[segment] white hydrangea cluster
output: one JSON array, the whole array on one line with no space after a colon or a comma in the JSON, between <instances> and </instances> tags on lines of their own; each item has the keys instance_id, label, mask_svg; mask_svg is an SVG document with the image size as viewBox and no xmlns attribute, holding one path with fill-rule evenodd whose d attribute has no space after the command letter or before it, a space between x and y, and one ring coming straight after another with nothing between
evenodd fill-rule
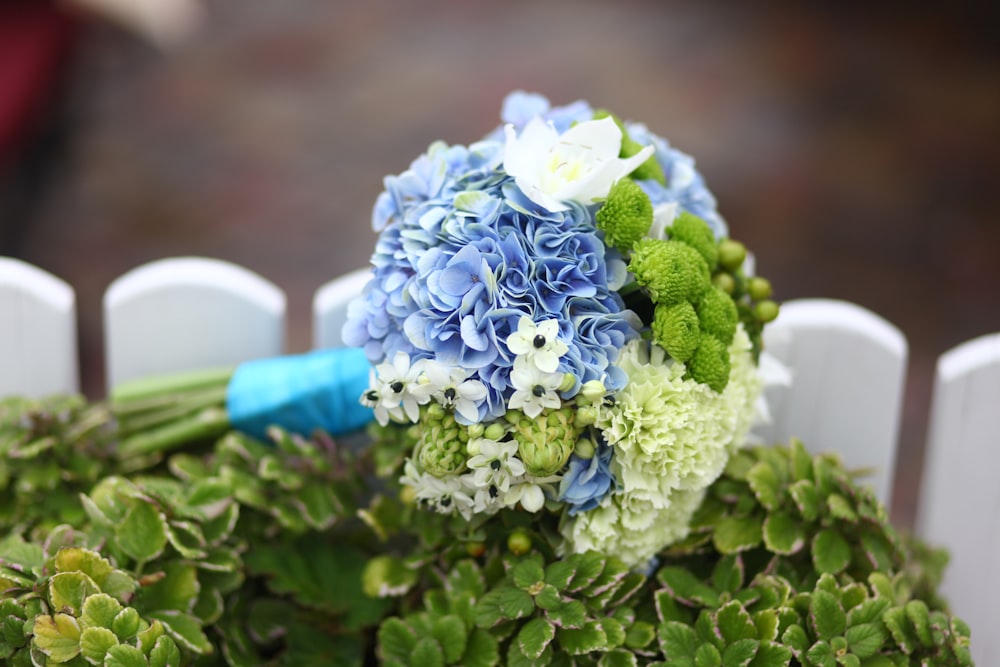
<instances>
[{"instance_id":1,"label":"white hydrangea cluster","mask_svg":"<svg viewBox=\"0 0 1000 667\"><path fill-rule=\"evenodd\" d=\"M640 566L664 546L685 536L688 522L705 489L720 475L732 451L743 444L754 420L762 383L753 360L751 342L741 326L729 348L732 371L727 388L720 394L685 376L685 365L674 361L660 347L637 340L625 346L617 363L630 376L627 386L615 395L615 405L602 409L598 424L606 440L614 448L613 471L621 485L619 491L606 498L597 509L581 515L564 525L564 535L574 552L591 548L620 555L629 565Z\"/></svg>"}]
</instances>

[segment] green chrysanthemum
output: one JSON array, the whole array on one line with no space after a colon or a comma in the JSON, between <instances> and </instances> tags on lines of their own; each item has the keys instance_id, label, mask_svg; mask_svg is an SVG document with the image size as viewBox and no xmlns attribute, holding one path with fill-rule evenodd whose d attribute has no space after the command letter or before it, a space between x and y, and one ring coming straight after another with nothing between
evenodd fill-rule
<instances>
[{"instance_id":1,"label":"green chrysanthemum","mask_svg":"<svg viewBox=\"0 0 1000 667\"><path fill-rule=\"evenodd\" d=\"M731 343L739 320L737 307L732 298L721 287L714 286L707 291L697 306L697 317L702 330L716 337L727 345Z\"/></svg>"},{"instance_id":2,"label":"green chrysanthemum","mask_svg":"<svg viewBox=\"0 0 1000 667\"><path fill-rule=\"evenodd\" d=\"M645 238L635 244L628 268L635 276L637 282L647 290L655 303L670 305L686 301L693 303L698 301L710 285L710 275L708 267L701 255L689 245L679 241Z\"/></svg>"},{"instance_id":3,"label":"green chrysanthemum","mask_svg":"<svg viewBox=\"0 0 1000 667\"><path fill-rule=\"evenodd\" d=\"M706 222L700 218L686 211L682 211L668 230L669 238L686 243L699 252L708 266L713 272L718 262L718 245L713 232Z\"/></svg>"},{"instance_id":4,"label":"green chrysanthemum","mask_svg":"<svg viewBox=\"0 0 1000 667\"><path fill-rule=\"evenodd\" d=\"M536 419L529 418L518 410L508 411L505 416L512 426L513 435L518 444L518 455L524 464L527 472L533 476L543 477L554 474L563 468L574 450L580 431L575 422L575 411L572 407L546 411Z\"/></svg>"},{"instance_id":5,"label":"green chrysanthemum","mask_svg":"<svg viewBox=\"0 0 1000 667\"><path fill-rule=\"evenodd\" d=\"M453 413L445 410L437 404L432 404L424 412L418 426L419 432L417 450L420 464L426 472L438 477L462 472L465 468L468 455L466 446L469 438L467 428L456 421Z\"/></svg>"},{"instance_id":6,"label":"green chrysanthemum","mask_svg":"<svg viewBox=\"0 0 1000 667\"><path fill-rule=\"evenodd\" d=\"M698 346L688 364L688 371L692 379L707 386L716 392L722 392L729 382L730 368L730 358L725 344L719 338L707 333L703 333L699 341Z\"/></svg>"},{"instance_id":7,"label":"green chrysanthemum","mask_svg":"<svg viewBox=\"0 0 1000 667\"><path fill-rule=\"evenodd\" d=\"M628 178L622 178L612 187L604 204L596 213L596 226L605 233L605 242L625 253L631 250L634 243L646 235L652 223L653 217L653 207L648 196L635 182Z\"/></svg>"},{"instance_id":8,"label":"green chrysanthemum","mask_svg":"<svg viewBox=\"0 0 1000 667\"><path fill-rule=\"evenodd\" d=\"M672 305L659 304L655 309L654 320L652 326L653 340L667 351L673 359L682 362L688 361L694 353L699 343L700 335L699 317L690 303L685 302Z\"/></svg>"}]
</instances>

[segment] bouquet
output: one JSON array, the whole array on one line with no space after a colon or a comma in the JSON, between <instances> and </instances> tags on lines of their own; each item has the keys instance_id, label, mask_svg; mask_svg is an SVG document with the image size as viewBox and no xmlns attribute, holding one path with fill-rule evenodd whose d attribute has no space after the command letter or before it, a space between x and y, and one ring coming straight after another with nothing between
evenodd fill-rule
<instances>
[{"instance_id":1,"label":"bouquet","mask_svg":"<svg viewBox=\"0 0 1000 667\"><path fill-rule=\"evenodd\" d=\"M380 234L372 260L373 278L350 310L344 340L364 349L376 372L362 399L382 425L411 425L412 449L407 452L402 479L406 494L437 512L481 519L505 509L558 515L566 554L594 549L641 568L662 548L686 536L691 516L733 452L743 445L755 418L762 416L761 330L778 312L768 280L754 275L745 247L732 238L692 160L641 124L624 122L583 102L554 108L542 96L515 92L503 104L504 126L470 147L435 143L402 174L388 178L374 208L373 226Z\"/></svg>"}]
</instances>

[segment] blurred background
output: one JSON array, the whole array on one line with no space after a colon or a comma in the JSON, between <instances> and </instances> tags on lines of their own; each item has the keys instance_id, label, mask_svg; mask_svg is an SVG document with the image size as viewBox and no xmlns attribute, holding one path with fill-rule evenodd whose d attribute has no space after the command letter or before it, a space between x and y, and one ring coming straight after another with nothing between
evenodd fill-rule
<instances>
[{"instance_id":1,"label":"blurred background","mask_svg":"<svg viewBox=\"0 0 1000 667\"><path fill-rule=\"evenodd\" d=\"M289 300L289 351L309 349L311 296L326 280L366 264L375 240L368 218L385 174L401 172L433 139L471 143L498 124L501 100L513 88L541 92L558 105L582 98L643 123L695 158L736 238L749 245L780 298L829 297L850 300L878 312L906 332L911 356L893 517L904 526L911 523L936 356L964 340L1000 330L1000 46L997 9L971 2L927 4L756 3L568 0L482 3L450 1L208 0L161 31L157 15L74 8L35 0L3 0L0 11L0 252L39 265L77 288L85 392L95 398L103 393L100 299L111 280L144 262L179 254L225 258L259 273L285 290Z\"/></svg>"}]
</instances>

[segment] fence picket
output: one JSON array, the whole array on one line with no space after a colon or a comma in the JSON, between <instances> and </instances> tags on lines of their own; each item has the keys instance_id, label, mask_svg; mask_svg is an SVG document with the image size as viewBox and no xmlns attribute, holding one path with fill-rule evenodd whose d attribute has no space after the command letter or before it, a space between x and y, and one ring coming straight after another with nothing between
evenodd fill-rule
<instances>
[{"instance_id":1,"label":"fence picket","mask_svg":"<svg viewBox=\"0 0 1000 667\"><path fill-rule=\"evenodd\" d=\"M16 394L33 398L56 393L72 393L78 391L78 370L75 293L68 284L45 271L17 259L0 256L0 396Z\"/></svg>"},{"instance_id":2,"label":"fence picket","mask_svg":"<svg viewBox=\"0 0 1000 667\"><path fill-rule=\"evenodd\" d=\"M371 267L366 267L343 275L323 285L316 293L313 300L313 344L316 349L343 347L342 329L347 319L347 311L349 303L361 294L364 287L371 278Z\"/></svg>"},{"instance_id":3,"label":"fence picket","mask_svg":"<svg viewBox=\"0 0 1000 667\"><path fill-rule=\"evenodd\" d=\"M874 474L862 478L885 504L891 498L907 353L906 339L896 327L874 313L852 303L823 299L801 299L783 303L779 317L765 331L765 349L789 367L793 377L790 387L769 387L767 396L773 423L756 431L766 442L784 442L797 436L811 452L837 451L850 469L872 469Z\"/></svg>"},{"instance_id":4,"label":"fence picket","mask_svg":"<svg viewBox=\"0 0 1000 667\"><path fill-rule=\"evenodd\" d=\"M125 380L163 373L209 367L231 366L250 359L281 354L284 349L285 295L275 285L242 267L219 260L193 257L182 257L156 261L136 268L114 281L105 293L104 304L107 380L109 390Z\"/></svg>"},{"instance_id":5,"label":"fence picket","mask_svg":"<svg viewBox=\"0 0 1000 667\"><path fill-rule=\"evenodd\" d=\"M952 555L941 589L956 613L969 623L972 631L972 653L977 665L1000 664L1000 611L996 601L1000 593L1000 494L996 477L1000 462L1000 333L973 339L940 356L937 366L916 529L924 539L947 548Z\"/></svg>"}]
</instances>

